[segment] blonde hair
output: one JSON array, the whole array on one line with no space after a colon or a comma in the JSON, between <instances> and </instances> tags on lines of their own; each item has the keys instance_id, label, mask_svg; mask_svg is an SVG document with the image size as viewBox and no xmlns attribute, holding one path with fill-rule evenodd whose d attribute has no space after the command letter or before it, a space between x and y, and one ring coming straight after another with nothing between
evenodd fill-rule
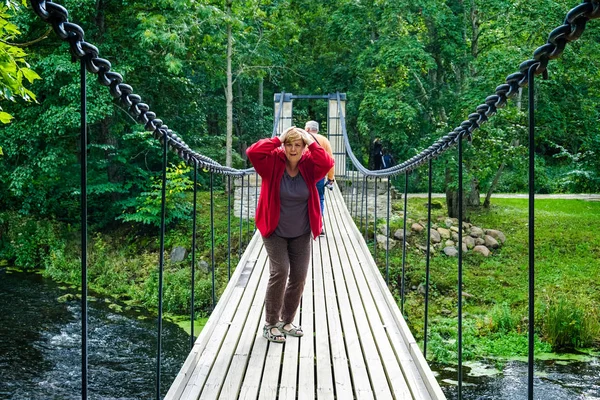
<instances>
[{"instance_id":1,"label":"blonde hair","mask_svg":"<svg viewBox=\"0 0 600 400\"><path fill-rule=\"evenodd\" d=\"M287 136L286 136L284 144L287 144L292 143L297 140L303 140L302 134L299 128L293 126L289 128L283 133L287 132Z\"/></svg>"}]
</instances>

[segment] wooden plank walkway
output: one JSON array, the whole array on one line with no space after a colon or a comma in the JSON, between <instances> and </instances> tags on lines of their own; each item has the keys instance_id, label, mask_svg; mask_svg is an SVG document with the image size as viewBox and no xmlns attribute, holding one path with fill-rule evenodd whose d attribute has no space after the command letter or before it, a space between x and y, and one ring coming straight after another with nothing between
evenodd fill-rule
<instances>
[{"instance_id":1,"label":"wooden plank walkway","mask_svg":"<svg viewBox=\"0 0 600 400\"><path fill-rule=\"evenodd\" d=\"M326 191L325 224L327 235L313 242L313 258L296 323L301 324L306 334L303 338L288 337L285 345L270 343L261 336L264 322L264 296L268 279L268 260L258 231L251 241L231 280L170 389L165 399L287 399L291 400L316 399L446 399L443 394L377 268L336 187L333 192Z\"/></svg>"}]
</instances>

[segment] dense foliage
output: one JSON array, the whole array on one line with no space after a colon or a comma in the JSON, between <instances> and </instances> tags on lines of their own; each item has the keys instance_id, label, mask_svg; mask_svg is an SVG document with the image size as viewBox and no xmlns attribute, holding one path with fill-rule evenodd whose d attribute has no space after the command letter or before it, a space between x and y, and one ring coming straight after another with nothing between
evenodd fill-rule
<instances>
[{"instance_id":1,"label":"dense foliage","mask_svg":"<svg viewBox=\"0 0 600 400\"><path fill-rule=\"evenodd\" d=\"M373 139L379 136L398 162L411 156L457 125L546 39L544 35L560 23L571 2L458 1L396 2L314 1L310 0L267 2L254 0L235 2L229 14L220 2L176 0L141 3L113 0L84 4L69 0L61 3L71 12L69 19L84 27L87 41L93 43L162 119L201 152L220 161L224 160L226 56L227 26L232 27L235 147L235 165L243 166L242 151L249 143L268 134L272 109L262 99L280 91L316 94L339 91L348 93L348 128L356 149L368 164L368 148ZM20 31L19 41L27 42L29 69L21 47L7 47L11 63L2 64L3 76L15 78L4 83L3 98L39 98L36 104L2 102L5 110L17 118L0 132L2 190L0 200L3 208L69 221L77 220L78 85L77 65L70 62L66 45L54 35L35 41L49 28L30 11L23 8L14 16L3 5L2 18L10 18L11 24L3 24L2 47ZM544 192L594 191L599 189L597 112L599 72L594 60L598 28L590 23L582 39L568 47L563 57L550 65L550 80L539 85L537 140L538 190ZM121 107L111 102L106 89L92 80L88 88L91 222L101 228L111 225L118 216L142 207L160 164L158 145ZM485 191L501 164L506 168L498 189L506 191L522 191L527 187L522 156L527 139L525 100L517 100L477 134L466 158L469 176ZM326 110L317 103L297 102L297 117L325 120ZM439 161L436 190L445 190L445 170L456 163L451 155ZM21 84L38 78L34 70L44 78L27 89Z\"/></svg>"}]
</instances>

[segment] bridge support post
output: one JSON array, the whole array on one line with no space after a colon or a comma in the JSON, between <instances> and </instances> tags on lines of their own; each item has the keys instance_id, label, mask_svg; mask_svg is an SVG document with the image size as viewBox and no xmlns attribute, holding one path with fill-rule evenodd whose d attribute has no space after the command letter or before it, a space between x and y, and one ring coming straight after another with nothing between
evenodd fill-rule
<instances>
[{"instance_id":1,"label":"bridge support post","mask_svg":"<svg viewBox=\"0 0 600 400\"><path fill-rule=\"evenodd\" d=\"M277 135L279 135L286 129L292 126L293 111L292 98L292 93L276 93L274 97L274 117L276 120L277 116L278 110L282 94L283 96L282 109L279 118L280 118Z\"/></svg>"},{"instance_id":2,"label":"bridge support post","mask_svg":"<svg viewBox=\"0 0 600 400\"><path fill-rule=\"evenodd\" d=\"M335 163L335 174L338 175L346 176L346 154L340 115L340 107L344 117L345 117L345 113L346 97L345 93L340 93L341 104L338 108L337 94L329 94L328 116L327 125L328 136L333 152Z\"/></svg>"}]
</instances>

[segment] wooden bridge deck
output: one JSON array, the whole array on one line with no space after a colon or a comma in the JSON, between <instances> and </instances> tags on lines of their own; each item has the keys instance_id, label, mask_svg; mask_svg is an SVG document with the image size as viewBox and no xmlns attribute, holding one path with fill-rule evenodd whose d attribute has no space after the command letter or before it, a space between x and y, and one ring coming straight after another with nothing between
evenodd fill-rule
<instances>
[{"instance_id":1,"label":"wooden bridge deck","mask_svg":"<svg viewBox=\"0 0 600 400\"><path fill-rule=\"evenodd\" d=\"M288 337L285 344L268 343L262 336L264 320L264 298L269 272L267 255L258 232L251 241L231 280L168 393L165 399L341 399L446 399L443 394L377 268L336 187L333 192L326 191L325 224L327 235L313 242L313 257L297 321L306 332L303 338Z\"/></svg>"}]
</instances>

